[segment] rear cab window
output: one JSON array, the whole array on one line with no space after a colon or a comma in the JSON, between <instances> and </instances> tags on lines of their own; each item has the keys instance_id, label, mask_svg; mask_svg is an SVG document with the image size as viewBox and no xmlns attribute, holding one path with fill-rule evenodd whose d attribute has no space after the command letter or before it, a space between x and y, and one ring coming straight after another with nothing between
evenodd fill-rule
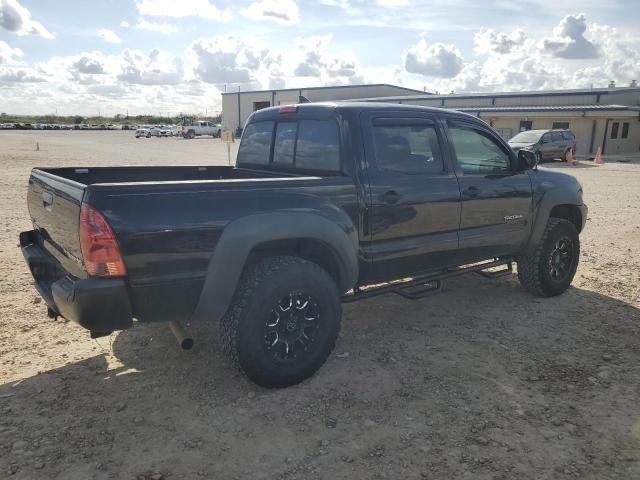
<instances>
[{"instance_id":1,"label":"rear cab window","mask_svg":"<svg viewBox=\"0 0 640 480\"><path fill-rule=\"evenodd\" d=\"M274 121L260 121L248 124L242 137L238 155L238 165L245 166L271 167L275 170L280 169L315 172L326 174L341 174L341 166L338 127L337 122L332 119L315 120L311 119L289 119Z\"/></svg>"}]
</instances>

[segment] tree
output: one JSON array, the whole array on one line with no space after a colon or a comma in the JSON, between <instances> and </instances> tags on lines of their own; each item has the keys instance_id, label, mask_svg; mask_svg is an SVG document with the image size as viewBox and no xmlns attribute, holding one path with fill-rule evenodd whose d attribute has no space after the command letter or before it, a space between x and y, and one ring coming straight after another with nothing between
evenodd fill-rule
<instances>
[{"instance_id":1,"label":"tree","mask_svg":"<svg viewBox=\"0 0 640 480\"><path fill-rule=\"evenodd\" d=\"M81 116L75 116L73 120L75 125L81 124L84 120L85 119Z\"/></svg>"}]
</instances>

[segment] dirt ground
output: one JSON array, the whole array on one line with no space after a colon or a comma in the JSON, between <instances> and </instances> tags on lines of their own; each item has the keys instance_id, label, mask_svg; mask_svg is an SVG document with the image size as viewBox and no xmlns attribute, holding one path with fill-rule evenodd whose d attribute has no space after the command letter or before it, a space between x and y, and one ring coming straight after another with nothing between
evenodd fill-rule
<instances>
[{"instance_id":1,"label":"dirt ground","mask_svg":"<svg viewBox=\"0 0 640 480\"><path fill-rule=\"evenodd\" d=\"M134 139L132 132L52 132L0 132L0 478L95 479L401 479L638 479L640 471L640 163L610 163L597 167L583 163L580 167L551 166L575 174L583 185L590 215L582 239L583 256L572 288L559 298L537 299L522 291L515 277L489 280L475 275L447 282L445 294L416 301L389 295L344 306L343 330L335 352L317 375L296 387L277 391L260 389L238 374L220 354L213 327L195 326L196 345L192 351L181 352L166 325L136 325L131 330L95 341L76 324L47 320L45 307L37 296L17 245L19 231L30 228L24 199L29 171L33 166L175 163L194 164L226 163L226 149L218 140Z\"/></svg>"}]
</instances>

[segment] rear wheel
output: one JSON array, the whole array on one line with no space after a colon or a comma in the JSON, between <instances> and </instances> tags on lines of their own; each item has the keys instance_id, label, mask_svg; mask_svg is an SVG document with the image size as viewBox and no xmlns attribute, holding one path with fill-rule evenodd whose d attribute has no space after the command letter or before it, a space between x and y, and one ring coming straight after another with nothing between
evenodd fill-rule
<instances>
[{"instance_id":1,"label":"rear wheel","mask_svg":"<svg viewBox=\"0 0 640 480\"><path fill-rule=\"evenodd\" d=\"M518 277L521 284L525 289L538 296L550 297L562 294L570 285L576 272L579 260L580 250L580 244L578 232L573 224L565 219L555 218L550 218L540 243L533 252L518 259Z\"/></svg>"},{"instance_id":2,"label":"rear wheel","mask_svg":"<svg viewBox=\"0 0 640 480\"><path fill-rule=\"evenodd\" d=\"M186 135L186 138L191 139L195 138L195 132L193 130L189 130Z\"/></svg>"},{"instance_id":3,"label":"rear wheel","mask_svg":"<svg viewBox=\"0 0 640 480\"><path fill-rule=\"evenodd\" d=\"M266 258L248 269L242 277L229 310L221 320L220 331L222 348L235 365L253 382L268 388L281 388L296 384L311 376L322 366L333 349L340 329L341 315L340 295L333 280L327 272L318 265L298 257L278 256Z\"/></svg>"}]
</instances>

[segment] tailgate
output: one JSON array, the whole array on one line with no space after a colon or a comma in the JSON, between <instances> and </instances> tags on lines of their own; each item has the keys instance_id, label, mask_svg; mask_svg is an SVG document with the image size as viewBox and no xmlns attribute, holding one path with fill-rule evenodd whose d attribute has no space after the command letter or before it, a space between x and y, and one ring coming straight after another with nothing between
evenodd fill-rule
<instances>
[{"instance_id":1,"label":"tailgate","mask_svg":"<svg viewBox=\"0 0 640 480\"><path fill-rule=\"evenodd\" d=\"M79 223L80 207L84 191L85 185L38 169L34 169L29 180L27 203L31 219L37 234L37 243L58 260L63 268L69 273L82 278L86 276L82 263L82 257L79 238Z\"/></svg>"}]
</instances>

